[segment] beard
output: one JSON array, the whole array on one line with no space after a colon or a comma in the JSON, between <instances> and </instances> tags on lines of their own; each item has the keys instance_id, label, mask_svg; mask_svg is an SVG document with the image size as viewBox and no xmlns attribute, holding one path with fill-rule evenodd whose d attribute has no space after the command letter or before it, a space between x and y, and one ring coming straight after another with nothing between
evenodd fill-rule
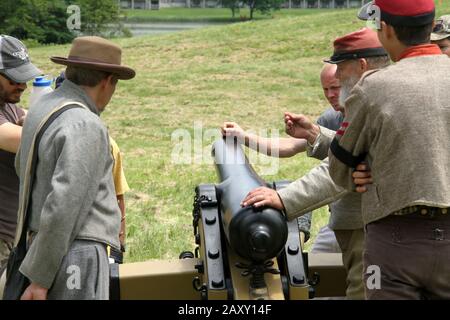
<instances>
[{"instance_id":1,"label":"beard","mask_svg":"<svg viewBox=\"0 0 450 320\"><path fill-rule=\"evenodd\" d=\"M6 103L10 103L15 104L19 102L20 102L21 96L24 91L23 89L15 89L14 91L10 92L6 92L3 86L0 83L0 104L1 106L5 104Z\"/></svg>"},{"instance_id":2,"label":"beard","mask_svg":"<svg viewBox=\"0 0 450 320\"><path fill-rule=\"evenodd\" d=\"M345 101L350 97L352 89L353 89L360 79L360 78L356 76L352 76L347 79L343 80L341 80L341 86L339 100L339 104L345 108Z\"/></svg>"}]
</instances>

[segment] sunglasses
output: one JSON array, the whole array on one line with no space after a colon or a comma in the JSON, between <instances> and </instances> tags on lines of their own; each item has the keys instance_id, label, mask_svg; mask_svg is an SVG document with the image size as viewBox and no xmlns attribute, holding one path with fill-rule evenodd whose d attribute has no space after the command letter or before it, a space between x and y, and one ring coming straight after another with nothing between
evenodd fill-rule
<instances>
[{"instance_id":1,"label":"sunglasses","mask_svg":"<svg viewBox=\"0 0 450 320\"><path fill-rule=\"evenodd\" d=\"M442 20L437 20L435 26L433 30L433 33L450 33L450 29L449 25Z\"/></svg>"}]
</instances>

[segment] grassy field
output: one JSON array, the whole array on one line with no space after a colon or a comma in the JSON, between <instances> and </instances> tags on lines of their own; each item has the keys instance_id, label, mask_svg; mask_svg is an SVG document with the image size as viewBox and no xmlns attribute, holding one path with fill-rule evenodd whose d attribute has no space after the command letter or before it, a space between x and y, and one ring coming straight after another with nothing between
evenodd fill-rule
<instances>
[{"instance_id":1,"label":"grassy field","mask_svg":"<svg viewBox=\"0 0 450 320\"><path fill-rule=\"evenodd\" d=\"M191 213L195 187L199 184L217 182L213 164L175 164L171 157L174 146L171 136L176 130L184 129L193 136L194 122L201 122L204 130L218 128L223 121L234 120L245 128L258 130L272 128L283 134L283 112L288 110L309 115L314 119L327 107L319 83L319 75L323 58L330 56L332 39L364 26L362 22L355 18L355 10L338 10L329 12L313 10L307 15L292 16L214 27L162 36L132 38L114 40L124 48L124 63L137 69L136 80L120 82L114 99L102 116L124 154L125 173L132 190L127 194L128 251L126 257L128 262L159 258L176 258L182 250L193 250L194 244ZM263 176L268 181L287 179L292 180L302 176L319 162L298 154L295 158L281 160L278 174ZM63 68L52 63L47 58L52 55L66 56L70 46L51 46L31 49L32 60L48 74L57 75ZM326 224L328 218L327 209L323 208L314 213L313 226L313 239L320 226ZM205 137L203 143L205 153L209 152L211 139ZM450 11L447 4L439 8L439 14ZM257 172L262 168L256 165Z\"/></svg>"},{"instance_id":2,"label":"grassy field","mask_svg":"<svg viewBox=\"0 0 450 320\"><path fill-rule=\"evenodd\" d=\"M193 21L216 22L229 22L245 20L249 18L250 14L249 10L247 8L243 8L238 12L236 12L235 18L232 19L231 10L227 8L162 8L158 10L130 10L132 9L123 10L126 22L169 22L189 22ZM289 16L298 16L313 15L317 14L317 10L299 9L282 9L273 12L268 15L262 15L258 12L255 12L254 17L255 20L266 19L271 19ZM331 10L325 9L321 9L320 12L328 12Z\"/></svg>"}]
</instances>

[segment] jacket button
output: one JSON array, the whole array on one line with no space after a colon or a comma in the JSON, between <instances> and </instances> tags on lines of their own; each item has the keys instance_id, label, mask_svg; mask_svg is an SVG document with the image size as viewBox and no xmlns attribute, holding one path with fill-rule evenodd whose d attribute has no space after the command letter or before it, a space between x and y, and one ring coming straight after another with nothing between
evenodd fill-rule
<instances>
[{"instance_id":1,"label":"jacket button","mask_svg":"<svg viewBox=\"0 0 450 320\"><path fill-rule=\"evenodd\" d=\"M448 209L447 208L443 208L441 212L443 213L441 214L445 214L444 215L448 213Z\"/></svg>"},{"instance_id":2,"label":"jacket button","mask_svg":"<svg viewBox=\"0 0 450 320\"><path fill-rule=\"evenodd\" d=\"M427 209L421 209L421 213L422 215L426 215L427 213Z\"/></svg>"}]
</instances>

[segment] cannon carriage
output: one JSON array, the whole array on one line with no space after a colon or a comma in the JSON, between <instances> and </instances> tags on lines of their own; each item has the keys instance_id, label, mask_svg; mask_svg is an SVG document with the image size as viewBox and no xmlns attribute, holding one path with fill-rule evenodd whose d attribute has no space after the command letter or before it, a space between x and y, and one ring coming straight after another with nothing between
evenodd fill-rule
<instances>
[{"instance_id":1,"label":"cannon carriage","mask_svg":"<svg viewBox=\"0 0 450 320\"><path fill-rule=\"evenodd\" d=\"M152 260L144 262L117 265L111 264L110 299L196 300L305 300L317 297L345 296L346 276L341 254L309 254L304 252L297 221L286 221L283 213L271 208L241 207L241 202L250 191L257 187L266 186L277 190L284 187L288 182L284 181L268 183L261 179L250 164L240 144L233 139L220 139L214 143L212 152L219 181L219 184L202 184L196 187L194 200L193 217L194 240L197 246L194 252L182 252L179 260Z\"/></svg>"}]
</instances>

